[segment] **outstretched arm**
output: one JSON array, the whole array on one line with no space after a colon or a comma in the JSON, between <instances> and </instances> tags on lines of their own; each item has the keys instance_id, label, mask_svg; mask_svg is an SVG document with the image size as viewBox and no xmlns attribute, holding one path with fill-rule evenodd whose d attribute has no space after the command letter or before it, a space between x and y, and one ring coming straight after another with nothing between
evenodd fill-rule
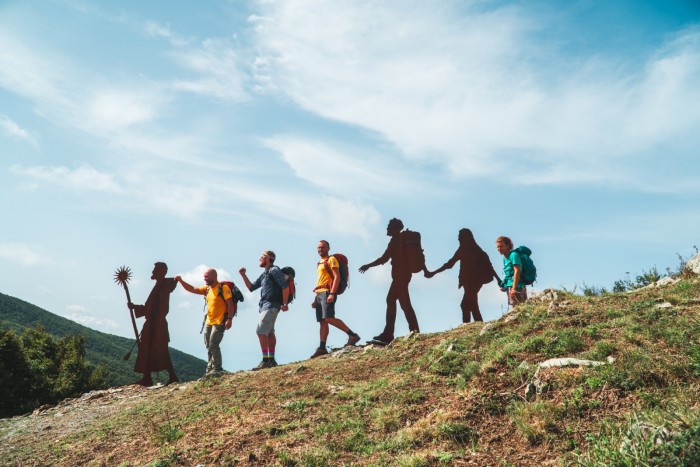
<instances>
[{"instance_id":1,"label":"outstretched arm","mask_svg":"<svg viewBox=\"0 0 700 467\"><path fill-rule=\"evenodd\" d=\"M424 272L425 277L430 278L437 274L453 267L459 259L458 256L458 251L456 251L452 258L445 263L438 269L432 272L427 271L427 268Z\"/></svg>"},{"instance_id":2,"label":"outstretched arm","mask_svg":"<svg viewBox=\"0 0 700 467\"><path fill-rule=\"evenodd\" d=\"M369 268L384 264L391 259L389 246L381 257L370 263L364 265L359 268L359 272L362 273L366 272Z\"/></svg>"},{"instance_id":3,"label":"outstretched arm","mask_svg":"<svg viewBox=\"0 0 700 467\"><path fill-rule=\"evenodd\" d=\"M497 281L498 286L501 287L502 285L502 281L498 274L492 266L492 277L495 277Z\"/></svg>"},{"instance_id":4,"label":"outstretched arm","mask_svg":"<svg viewBox=\"0 0 700 467\"><path fill-rule=\"evenodd\" d=\"M181 276L175 276L175 280L179 282L183 287L186 290L191 293L202 295L204 295L206 292L200 290L196 288L184 281Z\"/></svg>"}]
</instances>

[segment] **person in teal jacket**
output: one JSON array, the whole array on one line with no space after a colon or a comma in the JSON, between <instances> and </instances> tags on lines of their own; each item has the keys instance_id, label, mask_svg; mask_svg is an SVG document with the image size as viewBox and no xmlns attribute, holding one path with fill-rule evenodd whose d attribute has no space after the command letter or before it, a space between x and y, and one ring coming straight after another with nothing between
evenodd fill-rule
<instances>
[{"instance_id":1,"label":"person in teal jacket","mask_svg":"<svg viewBox=\"0 0 700 467\"><path fill-rule=\"evenodd\" d=\"M527 293L525 284L521 281L521 277L523 270L523 266L521 257L514 249L514 245L512 241L509 237L501 236L496 239L496 247L498 251L503 257L503 271L504 277L501 286L501 290L508 293L508 301L511 306L521 303L527 300Z\"/></svg>"}]
</instances>

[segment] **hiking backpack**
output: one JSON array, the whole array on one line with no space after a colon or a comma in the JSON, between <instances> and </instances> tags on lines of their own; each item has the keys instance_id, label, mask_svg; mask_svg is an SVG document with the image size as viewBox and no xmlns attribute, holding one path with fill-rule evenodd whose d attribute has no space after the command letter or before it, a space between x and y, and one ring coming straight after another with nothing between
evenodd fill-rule
<instances>
[{"instance_id":1,"label":"hiking backpack","mask_svg":"<svg viewBox=\"0 0 700 467\"><path fill-rule=\"evenodd\" d=\"M522 265L522 270L520 280L523 284L527 285L531 285L535 282L537 277L537 273L535 265L531 258L532 251L528 247L524 246L520 246L513 251L518 253L521 259Z\"/></svg>"},{"instance_id":2,"label":"hiking backpack","mask_svg":"<svg viewBox=\"0 0 700 467\"><path fill-rule=\"evenodd\" d=\"M288 300L287 304L290 304L294 300L296 293L296 289L294 280L295 278L295 270L291 267L288 266L281 268L281 271L284 275L285 279L288 284Z\"/></svg>"},{"instance_id":3,"label":"hiking backpack","mask_svg":"<svg viewBox=\"0 0 700 467\"><path fill-rule=\"evenodd\" d=\"M477 260L478 282L484 285L489 283L493 281L494 275L494 269L489 257L487 253L480 249L477 255Z\"/></svg>"},{"instance_id":4,"label":"hiking backpack","mask_svg":"<svg viewBox=\"0 0 700 467\"><path fill-rule=\"evenodd\" d=\"M338 288L335 294L342 294L346 289L349 283L349 269L348 260L347 256L341 253L334 253L328 257L335 257L339 264L340 283ZM333 277L331 269L328 263L328 259L323 262L328 273L331 278ZM329 285L329 290L332 285L333 284Z\"/></svg>"},{"instance_id":5,"label":"hiking backpack","mask_svg":"<svg viewBox=\"0 0 700 467\"><path fill-rule=\"evenodd\" d=\"M422 271L425 266L425 260L424 251L421 245L421 234L407 229L401 232L401 236L402 250L406 264L411 273L417 273Z\"/></svg>"},{"instance_id":6,"label":"hiking backpack","mask_svg":"<svg viewBox=\"0 0 700 467\"><path fill-rule=\"evenodd\" d=\"M221 281L219 284L218 294L223 300L223 289L222 285L227 285L230 289L232 293L232 298L235 303L242 302L244 301L244 297L240 289L236 286L234 282L230 281Z\"/></svg>"}]
</instances>

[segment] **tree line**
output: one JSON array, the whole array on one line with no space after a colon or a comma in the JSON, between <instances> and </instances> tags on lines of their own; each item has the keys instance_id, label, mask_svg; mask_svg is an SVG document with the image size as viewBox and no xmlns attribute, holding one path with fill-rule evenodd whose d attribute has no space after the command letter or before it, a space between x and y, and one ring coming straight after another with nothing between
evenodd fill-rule
<instances>
[{"instance_id":1,"label":"tree line","mask_svg":"<svg viewBox=\"0 0 700 467\"><path fill-rule=\"evenodd\" d=\"M108 368L104 365L96 366L91 365L86 358L85 337L80 335L71 335L59 338L52 336L41 326L24 329L21 335L12 330L0 330L0 419L29 412L44 404L55 404L64 399L77 396L95 389L103 389L107 387Z\"/></svg>"}]
</instances>

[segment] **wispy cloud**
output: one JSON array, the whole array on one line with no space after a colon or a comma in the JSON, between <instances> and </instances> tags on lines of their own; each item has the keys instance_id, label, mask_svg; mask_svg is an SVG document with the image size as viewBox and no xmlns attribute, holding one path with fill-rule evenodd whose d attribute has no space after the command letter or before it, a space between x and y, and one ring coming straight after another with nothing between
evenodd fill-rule
<instances>
[{"instance_id":1,"label":"wispy cloud","mask_svg":"<svg viewBox=\"0 0 700 467\"><path fill-rule=\"evenodd\" d=\"M141 90L121 90L112 88L110 89L97 89L86 99L85 108L87 113L86 126L101 128L109 130L119 130L131 126L151 122L159 116L159 109L163 100L158 91L152 92L145 92Z\"/></svg>"},{"instance_id":2,"label":"wispy cloud","mask_svg":"<svg viewBox=\"0 0 700 467\"><path fill-rule=\"evenodd\" d=\"M176 80L171 84L174 89L195 93L227 101L241 101L247 99L247 93L244 88L244 75L239 66L237 54L229 43L223 40L206 39L199 48L178 49L172 52L171 56L183 67L195 73L197 77L187 80Z\"/></svg>"},{"instance_id":3,"label":"wispy cloud","mask_svg":"<svg viewBox=\"0 0 700 467\"><path fill-rule=\"evenodd\" d=\"M0 243L0 258L24 266L29 267L43 264L47 264L51 262L50 258L35 246L21 243Z\"/></svg>"},{"instance_id":4,"label":"wispy cloud","mask_svg":"<svg viewBox=\"0 0 700 467\"><path fill-rule=\"evenodd\" d=\"M301 230L305 229L310 225L324 225L328 232L355 235L367 240L381 217L374 205L370 202L329 195L308 194L297 190L286 190L282 187L272 188L265 186L253 186L242 182L233 187L222 187L220 192L223 198L237 200L237 204L246 205L248 212L259 216L258 227L262 228L266 222L265 228L278 228L287 230L295 226Z\"/></svg>"},{"instance_id":5,"label":"wispy cloud","mask_svg":"<svg viewBox=\"0 0 700 467\"><path fill-rule=\"evenodd\" d=\"M64 166L43 166L23 167L16 165L9 168L13 173L27 177L31 179L66 188L80 191L84 190L102 192L115 193L119 193L123 191L122 187L116 182L113 175L99 171L89 166L85 165L79 167L75 169L71 169Z\"/></svg>"},{"instance_id":6,"label":"wispy cloud","mask_svg":"<svg viewBox=\"0 0 700 467\"><path fill-rule=\"evenodd\" d=\"M151 37L159 37L167 39L173 46L180 47L188 45L190 41L189 40L174 33L171 29L169 25L163 25L155 21L147 21L143 27L145 33Z\"/></svg>"},{"instance_id":7,"label":"wispy cloud","mask_svg":"<svg viewBox=\"0 0 700 467\"><path fill-rule=\"evenodd\" d=\"M499 176L507 167L526 183L613 182L644 190L653 174L630 163L651 146L670 145L676 158L693 159L677 142L680 137L700 143L693 130L700 122L700 108L689 103L699 101L700 33L694 28L679 32L676 38L647 53L645 66L621 67L618 60L601 56L574 55L543 41L540 32L550 20L542 9L534 13L514 6L464 9L468 15L452 15L451 7L429 2L336 3L290 1L277 3L261 2L262 16L250 19L255 25L260 51L255 74L306 109L324 117L368 128L395 144L408 159L440 162L456 176ZM666 179L670 186L684 171L673 170Z\"/></svg>"},{"instance_id":8,"label":"wispy cloud","mask_svg":"<svg viewBox=\"0 0 700 467\"><path fill-rule=\"evenodd\" d=\"M263 145L280 153L284 160L294 172L296 176L335 195L346 193L380 193L395 192L408 185L418 188L420 184L415 181L411 183L411 177L400 160L393 160L388 163L378 154L366 154L366 150L343 148L337 144L333 145L318 141L290 135L279 135L263 141ZM390 166L394 167L390 172L386 169Z\"/></svg>"},{"instance_id":9,"label":"wispy cloud","mask_svg":"<svg viewBox=\"0 0 700 467\"><path fill-rule=\"evenodd\" d=\"M29 131L22 128L18 124L8 117L0 114L0 129L8 136L22 140L27 142L36 147L38 146L37 140Z\"/></svg>"}]
</instances>

